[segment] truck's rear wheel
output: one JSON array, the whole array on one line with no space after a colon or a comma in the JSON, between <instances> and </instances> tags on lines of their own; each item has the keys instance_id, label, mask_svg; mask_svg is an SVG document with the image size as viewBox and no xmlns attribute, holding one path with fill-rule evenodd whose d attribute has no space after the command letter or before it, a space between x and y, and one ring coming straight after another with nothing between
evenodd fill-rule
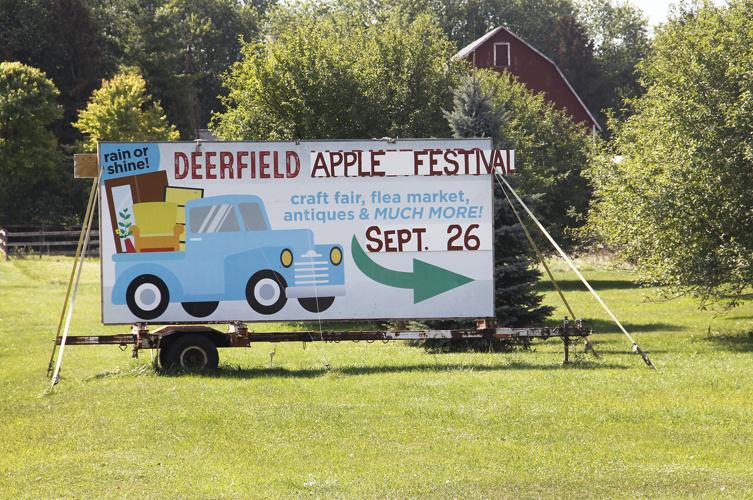
<instances>
[{"instance_id":1,"label":"truck's rear wheel","mask_svg":"<svg viewBox=\"0 0 753 500\"><path fill-rule=\"evenodd\" d=\"M283 308L287 301L285 291L287 284L283 276L274 271L268 270L263 270L256 273L249 279L246 289L246 297L249 304L253 310L261 314L270 315L279 311Z\"/></svg>"},{"instance_id":2,"label":"truck's rear wheel","mask_svg":"<svg viewBox=\"0 0 753 500\"><path fill-rule=\"evenodd\" d=\"M334 303L335 297L311 297L309 298L299 298L298 300L302 307L306 310L313 313L317 313L322 312L326 310Z\"/></svg>"},{"instance_id":3,"label":"truck's rear wheel","mask_svg":"<svg viewBox=\"0 0 753 500\"><path fill-rule=\"evenodd\" d=\"M169 304L169 292L167 287L163 281L156 276L148 274L139 276L130 283L126 291L126 302L129 309L134 315L141 319L148 320L155 319L165 312Z\"/></svg>"},{"instance_id":4,"label":"truck's rear wheel","mask_svg":"<svg viewBox=\"0 0 753 500\"><path fill-rule=\"evenodd\" d=\"M179 336L162 349L160 353L160 359L163 369L179 368L192 371L211 370L218 368L219 358L218 351L216 345L207 336L199 334L184 334Z\"/></svg>"},{"instance_id":5,"label":"truck's rear wheel","mask_svg":"<svg viewBox=\"0 0 753 500\"><path fill-rule=\"evenodd\" d=\"M219 302L217 301L209 301L205 302L182 302L181 304L183 308L186 312L192 316L202 318L208 316L214 312L218 308Z\"/></svg>"}]
</instances>

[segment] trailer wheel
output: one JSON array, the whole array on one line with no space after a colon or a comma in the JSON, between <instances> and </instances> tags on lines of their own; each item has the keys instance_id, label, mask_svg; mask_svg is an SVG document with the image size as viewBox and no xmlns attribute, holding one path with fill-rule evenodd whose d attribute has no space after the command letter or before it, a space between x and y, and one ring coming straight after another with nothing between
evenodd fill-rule
<instances>
[{"instance_id":1,"label":"trailer wheel","mask_svg":"<svg viewBox=\"0 0 753 500\"><path fill-rule=\"evenodd\" d=\"M190 315L196 317L202 318L208 316L214 312L217 308L219 304L219 301L209 301L205 302L182 302L181 304L184 310Z\"/></svg>"},{"instance_id":2,"label":"trailer wheel","mask_svg":"<svg viewBox=\"0 0 753 500\"><path fill-rule=\"evenodd\" d=\"M268 270L263 270L254 274L249 280L246 287L246 297L249 304L253 310L261 314L270 315L275 313L281 310L287 302L287 298L285 294L286 282L282 275L274 271Z\"/></svg>"},{"instance_id":3,"label":"trailer wheel","mask_svg":"<svg viewBox=\"0 0 753 500\"><path fill-rule=\"evenodd\" d=\"M199 334L184 334L179 336L160 351L160 361L163 369L180 368L193 371L212 370L218 368L219 358L218 351L216 345L207 336Z\"/></svg>"},{"instance_id":4,"label":"trailer wheel","mask_svg":"<svg viewBox=\"0 0 753 500\"><path fill-rule=\"evenodd\" d=\"M126 291L126 302L129 309L133 314L141 319L148 320L154 319L163 314L169 304L169 290L165 284L161 279L154 275L147 274L139 276L130 283Z\"/></svg>"},{"instance_id":5,"label":"trailer wheel","mask_svg":"<svg viewBox=\"0 0 753 500\"><path fill-rule=\"evenodd\" d=\"M313 313L317 313L322 312L326 310L334 303L335 297L311 297L309 298L299 298L298 300L301 306L306 310Z\"/></svg>"}]
</instances>

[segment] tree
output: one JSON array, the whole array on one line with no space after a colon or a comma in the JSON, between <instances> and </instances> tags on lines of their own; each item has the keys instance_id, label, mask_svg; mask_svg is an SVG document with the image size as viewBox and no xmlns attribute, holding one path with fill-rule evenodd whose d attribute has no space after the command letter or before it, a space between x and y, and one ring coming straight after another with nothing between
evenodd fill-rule
<instances>
[{"instance_id":1,"label":"tree","mask_svg":"<svg viewBox=\"0 0 753 500\"><path fill-rule=\"evenodd\" d=\"M536 267L530 246L500 187L495 184L494 209L494 242L495 314L499 324L507 326L529 326L543 321L553 308L541 305L542 295L535 291L534 287L541 274ZM455 137L492 137L496 146L502 142L500 134L504 123L510 115L494 104L494 96L489 89L483 87L482 80L475 75L470 75L464 79L455 92L453 110L446 115Z\"/></svg>"},{"instance_id":2,"label":"tree","mask_svg":"<svg viewBox=\"0 0 753 500\"><path fill-rule=\"evenodd\" d=\"M226 112L214 116L212 127L215 134L224 139L288 139L314 137L365 137L373 114L368 112L363 80L364 73L358 52L345 43L338 27L331 18L321 22L311 18L302 18L296 23L291 23L273 38L261 41L251 41L242 48L242 60L233 65L224 82L228 92L224 101ZM365 29L354 25L354 35L363 38Z\"/></svg>"},{"instance_id":3,"label":"tree","mask_svg":"<svg viewBox=\"0 0 753 500\"><path fill-rule=\"evenodd\" d=\"M542 322L550 313L553 308L541 305L543 297L534 288L541 275L535 264L531 248L519 223L509 205L500 186L494 185L494 250L495 316L499 325L511 327L530 326ZM455 137L492 137L496 147L500 140L501 125L508 117L505 112L494 104L492 95L477 75L472 74L463 78L454 92L452 111L444 113ZM416 344L431 350L457 351L503 349L509 347L505 341L424 340ZM452 328L472 328L470 321L444 320L427 321L429 328L445 329ZM408 326L400 323L391 326L404 329Z\"/></svg>"},{"instance_id":4,"label":"tree","mask_svg":"<svg viewBox=\"0 0 753 500\"><path fill-rule=\"evenodd\" d=\"M58 189L60 172L57 168L60 158L56 139L48 127L62 115L61 107L55 102L60 92L41 70L16 62L1 62L0 67L0 180L0 225L45 222L45 216L57 207L61 193Z\"/></svg>"},{"instance_id":5,"label":"tree","mask_svg":"<svg viewBox=\"0 0 753 500\"><path fill-rule=\"evenodd\" d=\"M506 117L496 135L498 147L516 149L516 168L519 176L518 185L521 191L530 196L540 217L555 237L567 244L572 242L572 229L584 225L591 192L588 182L580 173L591 161L593 139L583 133L582 126L575 123L561 111L556 109L540 94L536 94L529 90L512 75L506 72L501 75L491 70L481 70L476 72L484 92L490 94L492 103Z\"/></svg>"},{"instance_id":6,"label":"tree","mask_svg":"<svg viewBox=\"0 0 753 500\"><path fill-rule=\"evenodd\" d=\"M258 36L260 19L270 2L266 0L248 2L240 0L122 0L123 7L117 12L105 11L121 33L119 42L125 63L141 68L150 90L164 105L170 121L176 124L184 138L196 138L198 129L206 126L212 113L220 109L219 97L222 93L220 77L240 55L241 39L252 40Z\"/></svg>"},{"instance_id":7,"label":"tree","mask_svg":"<svg viewBox=\"0 0 753 500\"><path fill-rule=\"evenodd\" d=\"M341 13L302 16L293 23L279 26L273 38L246 44L243 49L243 60L233 66L225 81L229 93L223 100L228 111L214 116L213 129L219 136L228 139L364 138L385 136L416 137L446 135L448 131L441 111L451 103L453 84L459 72L459 64L447 62L452 53L452 47L428 16L420 16L410 22L393 13L380 22L368 23Z\"/></svg>"},{"instance_id":8,"label":"tree","mask_svg":"<svg viewBox=\"0 0 753 500\"><path fill-rule=\"evenodd\" d=\"M630 78L636 63L644 54L642 43L646 40L646 22L638 9L628 5L613 6L613 0L581 0L577 6L572 0L400 0L387 2L380 0L346 0L335 3L305 4L293 9L276 9L272 18L274 27L294 22L302 9L310 15L336 12L342 12L366 22L381 18L386 11L393 10L408 19L413 19L422 14L433 16L448 38L461 47L475 40L493 28L502 25L509 29L555 62L591 110L597 114L604 108L619 107L623 96L633 95Z\"/></svg>"},{"instance_id":9,"label":"tree","mask_svg":"<svg viewBox=\"0 0 753 500\"><path fill-rule=\"evenodd\" d=\"M550 55L554 53L557 45L552 35L555 31L557 20L562 17L575 15L576 11L571 0L398 0L398 1L383 2L392 5L411 19L421 13L431 12L436 17L447 36L461 47L475 40L496 26L504 25L546 54ZM365 0L357 5L374 4L373 0Z\"/></svg>"},{"instance_id":10,"label":"tree","mask_svg":"<svg viewBox=\"0 0 753 500\"><path fill-rule=\"evenodd\" d=\"M622 256L636 265L642 282L667 286L670 292L692 294L703 301L722 299L733 304L753 282L753 197L753 80L750 75L753 40L750 21L753 17L753 0L732 0L727 8L706 4L695 11L682 12L657 31L651 54L640 66L641 79L647 93L631 102L634 114L621 124L615 124L614 150L605 152L589 172L596 194L590 225L607 243L616 247Z\"/></svg>"},{"instance_id":11,"label":"tree","mask_svg":"<svg viewBox=\"0 0 753 500\"><path fill-rule=\"evenodd\" d=\"M174 140L180 136L174 126L169 124L159 102L153 102L151 97L146 92L146 82L136 70L127 70L118 74L111 79L103 82L102 87L94 92L85 109L81 111L78 119L73 125L85 135L84 150L95 151L97 142L102 140L121 141Z\"/></svg>"},{"instance_id":12,"label":"tree","mask_svg":"<svg viewBox=\"0 0 753 500\"><path fill-rule=\"evenodd\" d=\"M590 109L594 110L597 114L602 108L605 99L602 93L604 86L602 80L601 68L595 57L593 41L589 37L582 25L572 16L563 16L557 20L553 37L553 41L556 45L553 54L553 58L569 82Z\"/></svg>"},{"instance_id":13,"label":"tree","mask_svg":"<svg viewBox=\"0 0 753 500\"><path fill-rule=\"evenodd\" d=\"M613 110L617 116L624 116L623 102L628 99L638 97L642 92L638 79L637 67L639 62L645 58L650 48L647 24L647 19L641 10L626 2L617 3L613 0L579 0L577 17L594 43L595 56L601 72L599 87L592 90L599 93L597 111L605 108Z\"/></svg>"},{"instance_id":14,"label":"tree","mask_svg":"<svg viewBox=\"0 0 753 500\"><path fill-rule=\"evenodd\" d=\"M495 109L491 101L491 95L484 92L481 86L481 81L472 73L463 79L458 87L454 92L453 101L453 107L451 111L444 113L455 137L494 137L499 130L505 117L501 116L499 110Z\"/></svg>"},{"instance_id":15,"label":"tree","mask_svg":"<svg viewBox=\"0 0 753 500\"><path fill-rule=\"evenodd\" d=\"M17 61L40 69L59 91L56 101L62 105L62 114L46 127L57 136L54 168L38 166L45 174L46 181L41 182L33 195L18 197L18 202L13 209L17 221L27 223L75 223L83 212L88 186L84 182L74 180L71 174L71 146L80 140L80 134L72 125L78 112L85 104L91 93L105 76L115 69L119 55L111 37L112 28L94 7L99 3L121 4L121 1L101 0L0 0L0 60ZM48 138L40 137L43 143ZM27 178L25 185L31 185ZM113 6L114 11L121 6Z\"/></svg>"},{"instance_id":16,"label":"tree","mask_svg":"<svg viewBox=\"0 0 753 500\"><path fill-rule=\"evenodd\" d=\"M71 125L77 112L85 103L88 97L105 75L114 68L108 63L107 54L111 47L103 39L104 27L94 17L88 1L82 0L0 0L0 59L17 61L42 69L60 91L58 98L63 107L62 119L56 122L53 129L61 144L73 144L78 138L77 132Z\"/></svg>"}]
</instances>

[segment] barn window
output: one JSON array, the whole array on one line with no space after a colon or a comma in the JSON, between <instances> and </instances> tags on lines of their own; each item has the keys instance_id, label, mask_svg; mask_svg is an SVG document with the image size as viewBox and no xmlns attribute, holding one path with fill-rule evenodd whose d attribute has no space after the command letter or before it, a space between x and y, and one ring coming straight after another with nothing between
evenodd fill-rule
<instances>
[{"instance_id":1,"label":"barn window","mask_svg":"<svg viewBox=\"0 0 753 500\"><path fill-rule=\"evenodd\" d=\"M505 42L494 43L494 67L508 67L511 65L510 56L510 44Z\"/></svg>"}]
</instances>

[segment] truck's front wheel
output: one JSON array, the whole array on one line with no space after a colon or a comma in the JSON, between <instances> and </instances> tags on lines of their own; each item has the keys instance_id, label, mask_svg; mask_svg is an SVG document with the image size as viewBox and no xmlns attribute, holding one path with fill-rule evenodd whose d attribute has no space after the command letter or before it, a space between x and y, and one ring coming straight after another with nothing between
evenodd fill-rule
<instances>
[{"instance_id":1,"label":"truck's front wheel","mask_svg":"<svg viewBox=\"0 0 753 500\"><path fill-rule=\"evenodd\" d=\"M130 283L126 291L126 302L129 309L134 315L141 319L148 320L154 319L164 313L169 304L169 292L167 287L163 281L155 275L140 275Z\"/></svg>"},{"instance_id":2,"label":"truck's front wheel","mask_svg":"<svg viewBox=\"0 0 753 500\"><path fill-rule=\"evenodd\" d=\"M285 291L287 284L283 276L274 271L268 270L263 270L254 274L249 280L246 287L246 297L249 304L253 310L261 314L270 315L279 311L283 308L287 301Z\"/></svg>"}]
</instances>

